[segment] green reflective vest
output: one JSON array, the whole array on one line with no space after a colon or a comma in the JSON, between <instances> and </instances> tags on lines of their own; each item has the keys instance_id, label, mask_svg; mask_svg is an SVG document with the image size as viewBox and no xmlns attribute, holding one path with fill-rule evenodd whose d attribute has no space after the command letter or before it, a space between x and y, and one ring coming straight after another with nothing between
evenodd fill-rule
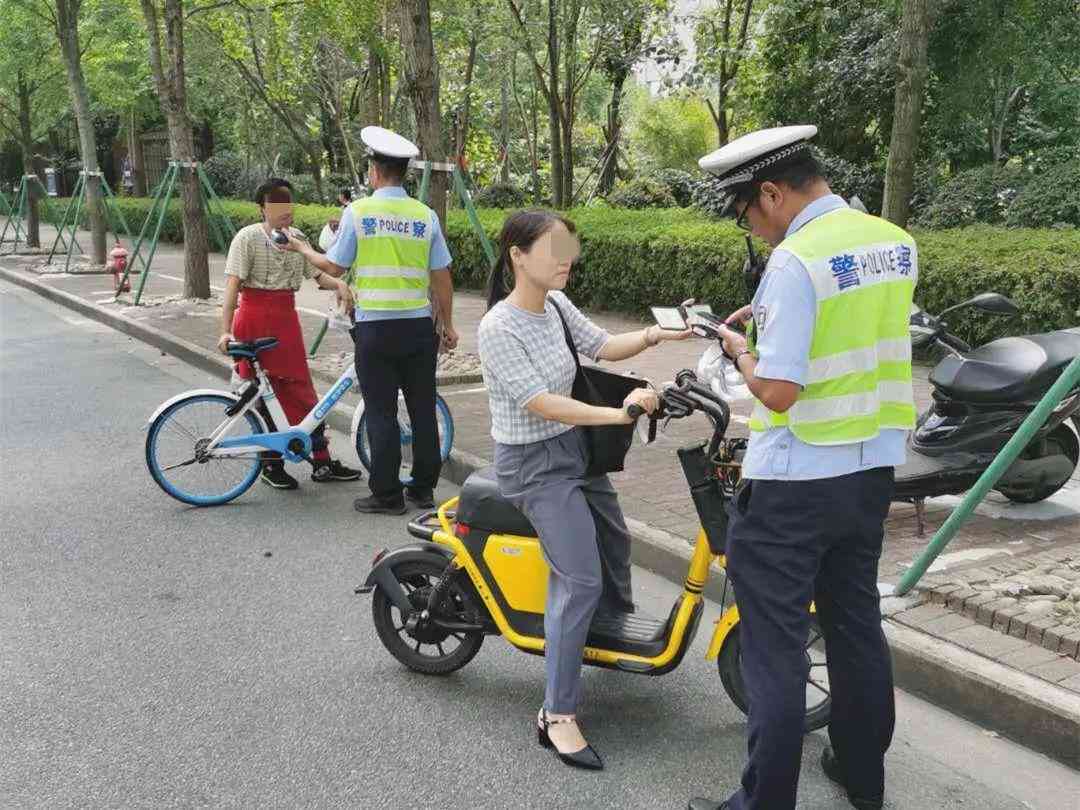
<instances>
[{"instance_id":1,"label":"green reflective vest","mask_svg":"<svg viewBox=\"0 0 1080 810\"><path fill-rule=\"evenodd\" d=\"M424 204L411 198L366 197L356 201L350 206L357 238L357 248L351 272L357 308L364 310L410 310L425 307L429 302L429 258L432 242L432 211Z\"/></svg>"},{"instance_id":2,"label":"green reflective vest","mask_svg":"<svg viewBox=\"0 0 1080 810\"><path fill-rule=\"evenodd\" d=\"M918 270L915 240L904 230L880 218L844 207L815 218L776 247L794 254L808 270L815 292L817 305L807 382L793 407L783 414L771 412L758 400L751 415L750 428L757 431L786 426L802 441L812 445L836 445L860 442L876 437L882 429L914 429L916 415L912 386L911 349L908 322ZM771 328L784 329L778 321ZM753 349L753 330L748 331Z\"/></svg>"}]
</instances>

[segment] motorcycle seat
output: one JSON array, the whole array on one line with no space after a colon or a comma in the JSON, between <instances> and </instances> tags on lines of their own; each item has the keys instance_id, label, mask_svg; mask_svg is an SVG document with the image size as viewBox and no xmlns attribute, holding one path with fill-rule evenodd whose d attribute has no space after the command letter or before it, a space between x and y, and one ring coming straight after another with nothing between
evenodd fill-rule
<instances>
[{"instance_id":1,"label":"motorcycle seat","mask_svg":"<svg viewBox=\"0 0 1080 810\"><path fill-rule=\"evenodd\" d=\"M962 402L987 403L1038 398L1048 390L1066 367L1080 352L1080 327L1073 329L1028 336L1002 338L975 349L962 357L945 357L932 371L929 378L933 386L951 399Z\"/></svg>"},{"instance_id":2,"label":"motorcycle seat","mask_svg":"<svg viewBox=\"0 0 1080 810\"><path fill-rule=\"evenodd\" d=\"M473 473L468 477L460 492L460 499L457 510L456 520L473 528L485 530L489 532L527 537L535 537L539 535L527 518L511 503L501 496L493 467L488 466Z\"/></svg>"}]
</instances>

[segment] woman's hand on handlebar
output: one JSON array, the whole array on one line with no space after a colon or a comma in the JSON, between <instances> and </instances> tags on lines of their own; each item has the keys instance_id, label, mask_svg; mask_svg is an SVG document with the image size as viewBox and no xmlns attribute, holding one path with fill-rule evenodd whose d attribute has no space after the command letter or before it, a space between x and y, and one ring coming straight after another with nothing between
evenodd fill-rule
<instances>
[{"instance_id":1,"label":"woman's hand on handlebar","mask_svg":"<svg viewBox=\"0 0 1080 810\"><path fill-rule=\"evenodd\" d=\"M628 394L623 403L624 424L631 424L636 421L636 417L632 417L628 412L629 406L635 405L648 414L654 413L659 408L659 396L657 392L651 388L636 388Z\"/></svg>"}]
</instances>

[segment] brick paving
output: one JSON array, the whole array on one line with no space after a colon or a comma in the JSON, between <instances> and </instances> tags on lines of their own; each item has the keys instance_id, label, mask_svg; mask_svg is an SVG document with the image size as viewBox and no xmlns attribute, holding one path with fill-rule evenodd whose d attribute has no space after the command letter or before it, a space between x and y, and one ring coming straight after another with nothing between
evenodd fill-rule
<instances>
[{"instance_id":1,"label":"brick paving","mask_svg":"<svg viewBox=\"0 0 1080 810\"><path fill-rule=\"evenodd\" d=\"M925 603L891 617L896 621L1080 694L1080 477L1075 476L1051 502L1021 507L1010 505L994 492L962 529L920 585ZM626 471L612 476L627 516L691 542L699 525L674 450L681 445L708 438L709 430L703 416L673 423L657 443L649 447L635 445L628 456ZM169 302L124 313L211 351L216 343L218 307L175 300L181 291L182 253L176 246L162 244L147 289L152 300ZM880 569L882 581L895 583L948 515L957 499L940 499L926 504L925 536L919 536L914 506L895 503L886 522L886 542ZM476 383L443 388L455 417L455 447L485 459L492 457L486 393ZM706 345L699 340L668 344L612 366L658 383L672 379L680 368L693 368ZM96 303L110 306L111 276L35 274L36 279ZM460 354L475 353L475 331L486 304L479 294L459 291L455 299L455 322L461 337ZM330 304L328 294L305 287L297 297L306 341L312 341ZM330 331L320 351L323 381L350 354L351 342L346 334ZM594 313L595 320L613 333L642 327L646 322L623 315ZM916 399L921 410L929 403L928 367L916 366ZM748 405L737 406L729 435L745 436ZM35 258L4 256L0 262L9 269L29 270ZM211 261L212 284L219 286L225 257L214 254Z\"/></svg>"}]
</instances>

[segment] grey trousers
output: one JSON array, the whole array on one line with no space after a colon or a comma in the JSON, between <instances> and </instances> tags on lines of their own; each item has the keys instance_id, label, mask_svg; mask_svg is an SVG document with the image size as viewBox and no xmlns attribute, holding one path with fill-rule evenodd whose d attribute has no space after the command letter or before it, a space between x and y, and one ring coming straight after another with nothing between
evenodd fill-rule
<instances>
[{"instance_id":1,"label":"grey trousers","mask_svg":"<svg viewBox=\"0 0 1080 810\"><path fill-rule=\"evenodd\" d=\"M501 495L511 501L537 529L545 558L550 568L544 624L545 631L546 681L545 708L554 714L575 714L581 698L581 670L583 650L593 614L601 603L611 611L632 612L629 534L615 492L607 476L585 478L586 448L584 432L578 427L553 438L525 445L495 445L495 468Z\"/></svg>"}]
</instances>

